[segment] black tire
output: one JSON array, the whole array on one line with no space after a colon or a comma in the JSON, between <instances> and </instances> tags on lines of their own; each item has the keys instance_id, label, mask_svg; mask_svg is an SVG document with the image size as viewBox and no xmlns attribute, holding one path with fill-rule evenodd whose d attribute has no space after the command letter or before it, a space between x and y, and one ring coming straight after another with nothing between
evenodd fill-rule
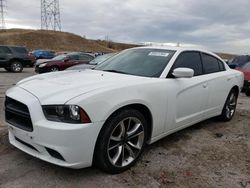
<instances>
[{"instance_id":1,"label":"black tire","mask_svg":"<svg viewBox=\"0 0 250 188\"><path fill-rule=\"evenodd\" d=\"M59 71L59 67L55 66L52 66L49 70L51 71L49 72L55 72Z\"/></svg>"},{"instance_id":2,"label":"black tire","mask_svg":"<svg viewBox=\"0 0 250 188\"><path fill-rule=\"evenodd\" d=\"M4 68L7 72L11 72L11 68Z\"/></svg>"},{"instance_id":3,"label":"black tire","mask_svg":"<svg viewBox=\"0 0 250 188\"><path fill-rule=\"evenodd\" d=\"M229 93L229 94L224 105L221 115L218 117L223 121L230 121L233 117L235 113L236 109L237 102L238 96L238 92L234 89L232 89Z\"/></svg>"},{"instance_id":4,"label":"black tire","mask_svg":"<svg viewBox=\"0 0 250 188\"><path fill-rule=\"evenodd\" d=\"M11 64L11 68L10 66L11 71L15 73L22 72L23 68L23 66L21 62L17 61L13 61Z\"/></svg>"},{"instance_id":5,"label":"black tire","mask_svg":"<svg viewBox=\"0 0 250 188\"><path fill-rule=\"evenodd\" d=\"M102 170L111 174L115 174L120 173L128 169L136 163L142 152L145 145L146 140L147 136L147 123L143 115L139 111L130 108L126 108L115 113L107 120L102 129L98 137L97 143L95 149L94 160L94 164ZM122 136L122 132L125 132L124 137ZM134 146L138 146L137 150ZM124 127L125 129L120 128Z\"/></svg>"},{"instance_id":6,"label":"black tire","mask_svg":"<svg viewBox=\"0 0 250 188\"><path fill-rule=\"evenodd\" d=\"M250 96L250 86L246 91L246 96Z\"/></svg>"}]
</instances>

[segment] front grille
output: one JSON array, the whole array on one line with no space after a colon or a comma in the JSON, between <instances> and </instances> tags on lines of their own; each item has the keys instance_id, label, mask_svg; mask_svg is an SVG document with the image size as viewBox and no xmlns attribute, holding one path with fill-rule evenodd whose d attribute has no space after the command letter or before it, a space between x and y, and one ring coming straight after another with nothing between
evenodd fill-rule
<instances>
[{"instance_id":1,"label":"front grille","mask_svg":"<svg viewBox=\"0 0 250 188\"><path fill-rule=\"evenodd\" d=\"M33 131L33 127L31 119L30 114L28 107L24 104L11 98L7 97L6 96L5 105L5 117L7 122L14 126L24 130L27 131L31 132Z\"/></svg>"}]
</instances>

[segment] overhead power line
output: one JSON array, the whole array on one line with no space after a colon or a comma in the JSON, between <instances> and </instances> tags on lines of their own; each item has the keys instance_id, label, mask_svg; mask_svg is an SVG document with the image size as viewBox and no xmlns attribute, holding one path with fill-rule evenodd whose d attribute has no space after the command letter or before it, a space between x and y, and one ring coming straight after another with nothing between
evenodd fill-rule
<instances>
[{"instance_id":1,"label":"overhead power line","mask_svg":"<svg viewBox=\"0 0 250 188\"><path fill-rule=\"evenodd\" d=\"M61 22L60 15L59 0L41 0L41 29L50 30L57 30L61 31Z\"/></svg>"}]
</instances>

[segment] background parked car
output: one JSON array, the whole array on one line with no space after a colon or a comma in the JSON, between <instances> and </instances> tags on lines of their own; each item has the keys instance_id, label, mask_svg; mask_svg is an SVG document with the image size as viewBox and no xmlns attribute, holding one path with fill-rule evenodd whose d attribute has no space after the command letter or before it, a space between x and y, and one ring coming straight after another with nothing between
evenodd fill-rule
<instances>
[{"instance_id":1,"label":"background parked car","mask_svg":"<svg viewBox=\"0 0 250 188\"><path fill-rule=\"evenodd\" d=\"M250 61L250 56L248 55L240 55L242 56L237 56L234 58L228 61L228 65L232 68L242 67L243 66L248 62Z\"/></svg>"},{"instance_id":2,"label":"background parked car","mask_svg":"<svg viewBox=\"0 0 250 188\"><path fill-rule=\"evenodd\" d=\"M58 51L60 52L56 52L55 55L56 56L61 55L65 54L63 55L74 52L72 51Z\"/></svg>"},{"instance_id":3,"label":"background parked car","mask_svg":"<svg viewBox=\"0 0 250 188\"><path fill-rule=\"evenodd\" d=\"M36 59L53 59L51 58L55 57L55 52L46 50L35 50L31 52L34 56L35 54Z\"/></svg>"},{"instance_id":4,"label":"background parked car","mask_svg":"<svg viewBox=\"0 0 250 188\"><path fill-rule=\"evenodd\" d=\"M106 54L98 56L94 59L93 60L86 64L82 64L73 66L66 69L67 70L77 70L92 69L96 67L96 65L98 65L110 58L117 54L118 53L110 53Z\"/></svg>"},{"instance_id":5,"label":"background parked car","mask_svg":"<svg viewBox=\"0 0 250 188\"><path fill-rule=\"evenodd\" d=\"M250 90L250 62L245 63L242 67L237 67L236 70L238 70L242 72L243 72L244 76L244 83L243 90L245 90L247 95L248 95L249 97L250 93L248 90Z\"/></svg>"},{"instance_id":6,"label":"background parked car","mask_svg":"<svg viewBox=\"0 0 250 188\"><path fill-rule=\"evenodd\" d=\"M65 54L57 56L50 60L45 62L43 62L40 64L36 64L35 71L38 73L52 72L56 71L60 71L64 70L69 67L80 64L85 64L94 59L94 57L88 54L79 52L75 52L73 53Z\"/></svg>"},{"instance_id":7,"label":"background parked car","mask_svg":"<svg viewBox=\"0 0 250 188\"><path fill-rule=\"evenodd\" d=\"M24 67L26 66L33 67L33 66L35 62L35 57L33 54L29 53L25 47L17 46L7 46L1 45L0 48L0 68L3 68L8 71L15 72L22 72L23 68Z\"/></svg>"}]
</instances>

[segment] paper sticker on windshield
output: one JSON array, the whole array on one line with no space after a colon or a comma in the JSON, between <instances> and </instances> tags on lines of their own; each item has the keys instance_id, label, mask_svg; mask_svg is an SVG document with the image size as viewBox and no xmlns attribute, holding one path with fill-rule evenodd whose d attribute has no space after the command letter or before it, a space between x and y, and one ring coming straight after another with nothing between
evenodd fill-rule
<instances>
[{"instance_id":1,"label":"paper sticker on windshield","mask_svg":"<svg viewBox=\"0 0 250 188\"><path fill-rule=\"evenodd\" d=\"M156 56L163 57L167 57L169 54L170 53L160 52L151 52L147 55L152 56Z\"/></svg>"}]
</instances>

